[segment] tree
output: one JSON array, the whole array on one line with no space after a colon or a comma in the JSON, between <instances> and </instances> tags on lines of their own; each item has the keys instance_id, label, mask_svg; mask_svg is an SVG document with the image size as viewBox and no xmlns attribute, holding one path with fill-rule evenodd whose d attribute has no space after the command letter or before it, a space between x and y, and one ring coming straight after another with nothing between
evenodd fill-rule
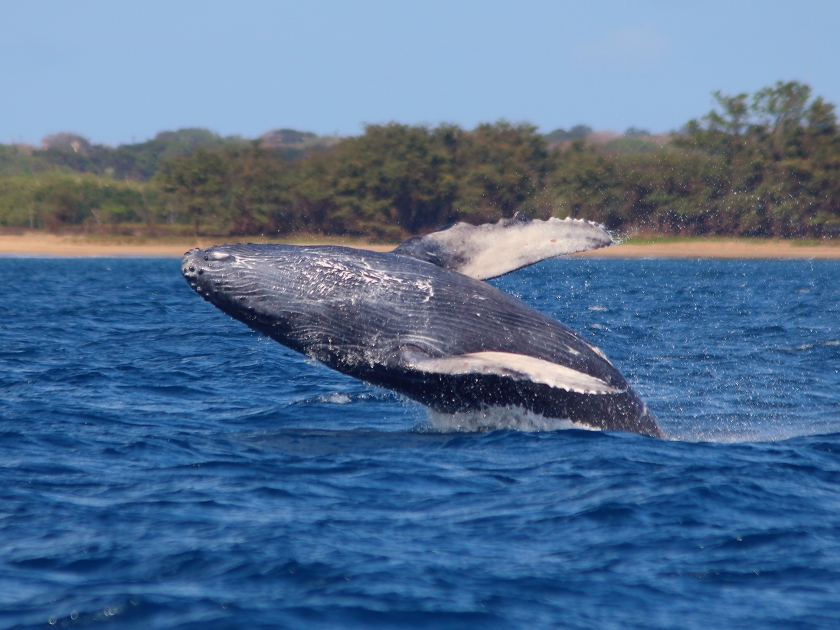
<instances>
[{"instance_id":1,"label":"tree","mask_svg":"<svg viewBox=\"0 0 840 630\"><path fill-rule=\"evenodd\" d=\"M493 124L482 124L471 132L465 133L458 143L457 153L458 175L458 195L455 205L456 217L469 222L480 223L511 216L518 211L523 211L530 216L551 214L551 210L541 195L545 187L546 175L552 167L546 139L530 124L512 125L504 120Z\"/></svg>"},{"instance_id":2,"label":"tree","mask_svg":"<svg viewBox=\"0 0 840 630\"><path fill-rule=\"evenodd\" d=\"M757 117L759 123L769 127L772 133L780 133L802 125L806 109L806 105L812 93L810 86L794 81L786 82L778 81L774 87L765 87L754 94L752 101L752 110Z\"/></svg>"},{"instance_id":3,"label":"tree","mask_svg":"<svg viewBox=\"0 0 840 630\"><path fill-rule=\"evenodd\" d=\"M289 169L284 161L260 146L256 145L245 149L227 150L226 154L231 163L230 176L230 230L237 234L250 234L268 231L275 233L288 233L300 226L289 193Z\"/></svg>"},{"instance_id":4,"label":"tree","mask_svg":"<svg viewBox=\"0 0 840 630\"><path fill-rule=\"evenodd\" d=\"M229 182L230 164L221 153L199 148L192 157L183 157L165 161L156 176L165 191L172 194L184 208L193 221L195 237L199 235L200 223L209 218L218 216L218 212L224 205L230 190Z\"/></svg>"},{"instance_id":5,"label":"tree","mask_svg":"<svg viewBox=\"0 0 840 630\"><path fill-rule=\"evenodd\" d=\"M832 135L836 133L837 129L837 118L835 112L835 106L824 101L823 97L817 97L811 104L805 114L808 129L814 134L827 135Z\"/></svg>"},{"instance_id":6,"label":"tree","mask_svg":"<svg viewBox=\"0 0 840 630\"><path fill-rule=\"evenodd\" d=\"M425 230L452 219L452 204L456 193L455 150L461 130L453 126L442 126L434 130L421 126L390 124L386 125L369 125L362 136L344 140L332 150L315 154L303 161L296 190L299 202L311 221L319 223L325 231L332 233L370 234L383 239L399 239L405 234Z\"/></svg>"},{"instance_id":7,"label":"tree","mask_svg":"<svg viewBox=\"0 0 840 630\"><path fill-rule=\"evenodd\" d=\"M707 121L709 129L737 136L741 134L749 120L748 94L742 93L735 96L728 96L717 90L712 94L723 112L713 110L703 119Z\"/></svg>"}]
</instances>

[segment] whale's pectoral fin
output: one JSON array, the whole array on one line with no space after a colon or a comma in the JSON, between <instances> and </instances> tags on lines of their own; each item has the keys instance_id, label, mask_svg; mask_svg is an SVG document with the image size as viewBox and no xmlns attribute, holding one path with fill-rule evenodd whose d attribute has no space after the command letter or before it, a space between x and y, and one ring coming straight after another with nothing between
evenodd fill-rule
<instances>
[{"instance_id":1,"label":"whale's pectoral fin","mask_svg":"<svg viewBox=\"0 0 840 630\"><path fill-rule=\"evenodd\" d=\"M615 394L624 391L611 386L599 378L541 359L525 355L504 352L486 351L446 357L432 357L413 348L401 348L399 355L400 361L404 367L424 373L447 375L493 375L507 377L517 381L527 381L573 392L588 394Z\"/></svg>"},{"instance_id":2,"label":"whale's pectoral fin","mask_svg":"<svg viewBox=\"0 0 840 630\"><path fill-rule=\"evenodd\" d=\"M502 219L497 223L475 226L461 222L449 228L421 237L410 238L397 247L393 252L414 257L480 280L497 277L545 259L610 246L613 242L612 237L603 227L590 221L570 219L529 220L519 212L511 219Z\"/></svg>"}]
</instances>

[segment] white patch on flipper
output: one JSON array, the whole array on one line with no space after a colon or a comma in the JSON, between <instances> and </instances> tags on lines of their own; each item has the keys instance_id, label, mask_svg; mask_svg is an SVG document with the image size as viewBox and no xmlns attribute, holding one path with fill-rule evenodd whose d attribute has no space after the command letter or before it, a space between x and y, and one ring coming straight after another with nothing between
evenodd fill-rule
<instances>
[{"instance_id":1,"label":"white patch on flipper","mask_svg":"<svg viewBox=\"0 0 840 630\"><path fill-rule=\"evenodd\" d=\"M546 417L519 406L509 407L489 407L481 410L458 412L450 414L427 409L428 423L419 427L419 430L447 433L458 432L484 432L498 430L515 430L525 432L549 432L572 429L598 431L599 429L567 419Z\"/></svg>"},{"instance_id":2,"label":"white patch on flipper","mask_svg":"<svg viewBox=\"0 0 840 630\"><path fill-rule=\"evenodd\" d=\"M623 391L610 386L605 382L593 376L541 359L519 354L489 351L441 358L420 358L415 356L408 359L408 366L423 372L454 375L473 374L493 375L509 377L518 381L528 381L582 394L615 394Z\"/></svg>"},{"instance_id":3,"label":"white patch on flipper","mask_svg":"<svg viewBox=\"0 0 840 630\"><path fill-rule=\"evenodd\" d=\"M424 239L436 242L445 249L458 254L459 263L453 270L479 280L490 279L549 258L605 247L613 243L611 236L599 225L593 222L568 218L563 220L551 217L547 221L535 220L523 223L502 220L497 223L475 226L460 222L449 229L427 235Z\"/></svg>"}]
</instances>

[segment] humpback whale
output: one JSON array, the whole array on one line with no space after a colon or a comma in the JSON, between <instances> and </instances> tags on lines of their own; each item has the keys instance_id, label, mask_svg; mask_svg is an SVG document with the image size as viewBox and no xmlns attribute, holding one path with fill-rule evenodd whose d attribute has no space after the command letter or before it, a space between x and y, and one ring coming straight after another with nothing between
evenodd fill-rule
<instances>
[{"instance_id":1,"label":"humpback whale","mask_svg":"<svg viewBox=\"0 0 840 630\"><path fill-rule=\"evenodd\" d=\"M513 218L478 226L461 223L428 235L410 238L391 252L381 253L337 246L306 246L263 244L232 244L188 251L182 259L182 272L190 286L206 300L258 332L343 373L395 391L445 414L495 407L520 408L551 418L563 419L586 428L626 431L657 437L665 436L645 405L604 353L566 326L483 281L548 258L606 246L613 240L600 224L574 219L528 220L519 213Z\"/></svg>"}]
</instances>

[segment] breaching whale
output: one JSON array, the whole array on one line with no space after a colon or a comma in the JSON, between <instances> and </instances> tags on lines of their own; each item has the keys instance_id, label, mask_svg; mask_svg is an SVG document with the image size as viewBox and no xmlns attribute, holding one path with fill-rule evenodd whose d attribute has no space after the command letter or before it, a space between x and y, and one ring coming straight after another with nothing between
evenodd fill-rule
<instances>
[{"instance_id":1,"label":"breaching whale","mask_svg":"<svg viewBox=\"0 0 840 630\"><path fill-rule=\"evenodd\" d=\"M518 214L514 218L479 226L461 223L430 235L410 238L391 252L380 253L337 246L238 244L190 250L182 259L182 272L191 287L213 305L257 331L340 372L395 391L444 414L500 407L525 409L549 418L565 419L588 428L627 431L663 438L663 432L636 393L603 353L566 326L483 281L548 258L611 245L611 236L596 223L571 219L529 220Z\"/></svg>"}]
</instances>

